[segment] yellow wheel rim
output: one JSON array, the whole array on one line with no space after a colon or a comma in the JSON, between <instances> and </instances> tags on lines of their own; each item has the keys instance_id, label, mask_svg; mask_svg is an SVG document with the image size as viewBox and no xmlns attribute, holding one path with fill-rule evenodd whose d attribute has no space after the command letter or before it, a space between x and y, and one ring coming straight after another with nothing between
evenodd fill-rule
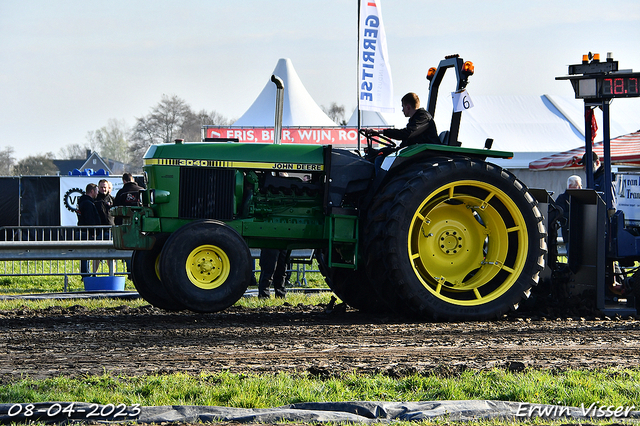
<instances>
[{"instance_id":1,"label":"yellow wheel rim","mask_svg":"<svg viewBox=\"0 0 640 426\"><path fill-rule=\"evenodd\" d=\"M161 280L160 275L160 255L159 253L156 257L154 264L154 271L158 280Z\"/></svg>"},{"instance_id":2,"label":"yellow wheel rim","mask_svg":"<svg viewBox=\"0 0 640 426\"><path fill-rule=\"evenodd\" d=\"M207 290L215 289L223 284L229 276L230 270L230 264L229 259L225 252L217 246L209 245L203 245L194 249L188 256L186 262L186 270L189 280L197 287Z\"/></svg>"},{"instance_id":3,"label":"yellow wheel rim","mask_svg":"<svg viewBox=\"0 0 640 426\"><path fill-rule=\"evenodd\" d=\"M410 223L408 242L409 256L414 271L424 287L437 297L449 303L462 306L477 306L492 301L506 292L517 280L524 267L527 255L528 235L525 219L512 199L493 185L479 181L467 180L453 182L439 188L428 196L417 209Z\"/></svg>"}]
</instances>

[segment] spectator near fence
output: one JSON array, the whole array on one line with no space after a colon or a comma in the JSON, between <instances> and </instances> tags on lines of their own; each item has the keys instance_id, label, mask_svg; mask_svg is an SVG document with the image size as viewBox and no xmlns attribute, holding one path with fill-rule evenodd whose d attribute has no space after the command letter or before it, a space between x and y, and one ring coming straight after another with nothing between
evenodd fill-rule
<instances>
[{"instance_id":1,"label":"spectator near fence","mask_svg":"<svg viewBox=\"0 0 640 426\"><path fill-rule=\"evenodd\" d=\"M114 225L114 218L110 212L110 208L114 206L114 197L110 193L111 184L105 179L101 179L98 184L98 195L96 196L95 203L99 215L101 220L101 225Z\"/></svg>"},{"instance_id":2,"label":"spectator near fence","mask_svg":"<svg viewBox=\"0 0 640 426\"><path fill-rule=\"evenodd\" d=\"M270 292L269 287L273 285L275 296L283 299L286 295L286 289L291 272L287 270L289 266L291 250L267 249L262 249L260 256L260 266L261 272L258 287L258 298L270 298Z\"/></svg>"},{"instance_id":3,"label":"spectator near fence","mask_svg":"<svg viewBox=\"0 0 640 426\"><path fill-rule=\"evenodd\" d=\"M137 206L139 202L139 191L144 189L136 183L131 173L123 173L122 179L124 184L122 188L118 191L115 198L114 205L119 206Z\"/></svg>"},{"instance_id":4,"label":"spectator near fence","mask_svg":"<svg viewBox=\"0 0 640 426\"><path fill-rule=\"evenodd\" d=\"M144 189L136 183L131 173L124 173L122 177L124 186L118 191L114 200L114 206L135 206L139 205L139 191ZM127 271L131 271L131 260L125 260ZM115 219L115 225L122 225L122 219L120 216Z\"/></svg>"},{"instance_id":5,"label":"spectator near fence","mask_svg":"<svg viewBox=\"0 0 640 426\"><path fill-rule=\"evenodd\" d=\"M95 200L95 204L100 217L101 225L107 225L112 226L115 224L114 219L109 210L114 206L114 198L110 193L112 186L110 182L105 179L101 179L98 184L98 194ZM114 265L112 260L106 260L110 275L112 274ZM110 230L103 230L102 236L108 239L110 235ZM94 269L95 271L95 264Z\"/></svg>"},{"instance_id":6,"label":"spectator near fence","mask_svg":"<svg viewBox=\"0 0 640 426\"><path fill-rule=\"evenodd\" d=\"M93 183L89 183L86 187L85 194L80 197L78 201L78 207L76 211L78 219L77 226L85 226L89 227L102 224L95 203L95 199L98 193L98 189L97 185ZM82 276L87 276L89 273L89 260L81 260L80 268ZM81 230L82 237L88 239L95 239L95 230L88 229L90 230ZM94 260L93 270L94 274L97 270L99 264L99 260Z\"/></svg>"}]
</instances>

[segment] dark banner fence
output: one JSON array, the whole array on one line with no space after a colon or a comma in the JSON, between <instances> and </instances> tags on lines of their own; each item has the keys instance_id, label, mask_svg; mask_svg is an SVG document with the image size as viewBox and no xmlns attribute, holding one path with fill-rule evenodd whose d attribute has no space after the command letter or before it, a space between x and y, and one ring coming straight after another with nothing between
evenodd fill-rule
<instances>
[{"instance_id":1,"label":"dark banner fence","mask_svg":"<svg viewBox=\"0 0 640 426\"><path fill-rule=\"evenodd\" d=\"M97 184L100 179L106 177L114 186L114 194L122 185L121 176L108 176L96 175L91 177L83 176L76 177L62 176L10 176L0 177L0 227L13 226L63 226L61 218L61 199L65 195L61 193L61 179L78 179L79 190L84 190L86 182L92 182ZM144 187L144 180L142 176L134 176L137 183ZM72 222L76 225L75 213ZM64 226L70 226L66 222Z\"/></svg>"},{"instance_id":2,"label":"dark banner fence","mask_svg":"<svg viewBox=\"0 0 640 426\"><path fill-rule=\"evenodd\" d=\"M20 218L20 177L0 177L0 226L18 226Z\"/></svg>"},{"instance_id":3,"label":"dark banner fence","mask_svg":"<svg viewBox=\"0 0 640 426\"><path fill-rule=\"evenodd\" d=\"M21 177L0 177L0 226L60 226L60 209L59 205L60 195L59 176L23 176Z\"/></svg>"}]
</instances>

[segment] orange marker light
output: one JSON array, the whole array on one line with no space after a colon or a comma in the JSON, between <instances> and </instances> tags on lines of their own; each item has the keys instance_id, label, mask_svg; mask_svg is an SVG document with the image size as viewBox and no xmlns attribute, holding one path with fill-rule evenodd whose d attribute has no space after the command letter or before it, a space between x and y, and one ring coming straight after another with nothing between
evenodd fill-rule
<instances>
[{"instance_id":1,"label":"orange marker light","mask_svg":"<svg viewBox=\"0 0 640 426\"><path fill-rule=\"evenodd\" d=\"M430 67L427 74L427 78L430 82L432 80L435 74L436 70L436 68L434 67Z\"/></svg>"},{"instance_id":2,"label":"orange marker light","mask_svg":"<svg viewBox=\"0 0 640 426\"><path fill-rule=\"evenodd\" d=\"M463 64L462 71L465 74L469 75L473 75L474 73L474 65L472 62L468 61Z\"/></svg>"}]
</instances>

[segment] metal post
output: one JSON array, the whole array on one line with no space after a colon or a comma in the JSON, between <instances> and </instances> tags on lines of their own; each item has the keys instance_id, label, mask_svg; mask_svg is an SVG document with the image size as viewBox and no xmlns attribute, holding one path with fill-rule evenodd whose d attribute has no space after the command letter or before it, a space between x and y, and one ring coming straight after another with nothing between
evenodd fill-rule
<instances>
[{"instance_id":1,"label":"metal post","mask_svg":"<svg viewBox=\"0 0 640 426\"><path fill-rule=\"evenodd\" d=\"M585 164L582 165L585 167L586 181L586 187L590 189L594 189L593 164L592 143L591 120L592 107L585 101L584 109L585 113L585 157Z\"/></svg>"},{"instance_id":2,"label":"metal post","mask_svg":"<svg viewBox=\"0 0 640 426\"><path fill-rule=\"evenodd\" d=\"M284 88L284 84L282 79L272 74L271 80L276 86L276 107L275 116L274 139L274 144L281 144L282 128L283 110Z\"/></svg>"},{"instance_id":3,"label":"metal post","mask_svg":"<svg viewBox=\"0 0 640 426\"><path fill-rule=\"evenodd\" d=\"M605 192L605 200L608 211L613 208L613 201L611 187L611 175L612 177L611 164L610 139L610 113L609 106L610 102L607 100L603 100L602 104L603 116L603 149L604 159L605 179L606 187L601 189Z\"/></svg>"}]
</instances>

